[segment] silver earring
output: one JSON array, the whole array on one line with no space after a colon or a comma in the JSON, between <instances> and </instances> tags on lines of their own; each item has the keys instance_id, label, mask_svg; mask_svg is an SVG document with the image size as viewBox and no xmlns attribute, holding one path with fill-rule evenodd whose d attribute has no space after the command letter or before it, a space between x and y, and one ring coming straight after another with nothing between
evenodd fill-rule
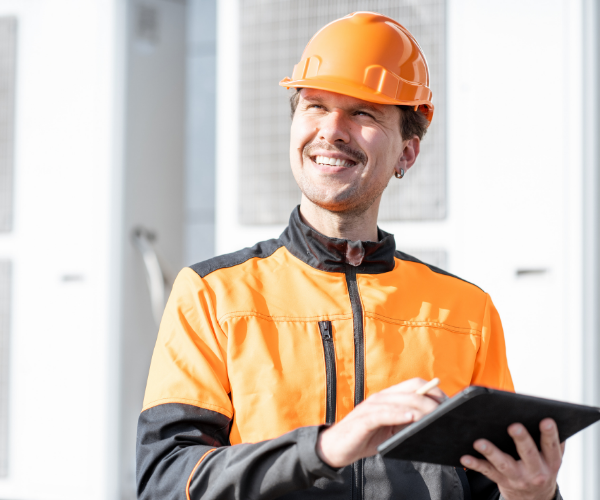
<instances>
[{"instance_id":1,"label":"silver earring","mask_svg":"<svg viewBox=\"0 0 600 500\"><path fill-rule=\"evenodd\" d=\"M404 169L400 169L400 173L396 172L394 174L397 179L401 179L403 178L405 174L405 170Z\"/></svg>"}]
</instances>

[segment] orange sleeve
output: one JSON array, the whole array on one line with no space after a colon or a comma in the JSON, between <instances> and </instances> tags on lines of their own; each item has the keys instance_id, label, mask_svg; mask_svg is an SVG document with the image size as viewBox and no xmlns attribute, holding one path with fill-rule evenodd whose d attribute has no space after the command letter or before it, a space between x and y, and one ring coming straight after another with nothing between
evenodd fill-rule
<instances>
[{"instance_id":1,"label":"orange sleeve","mask_svg":"<svg viewBox=\"0 0 600 500\"><path fill-rule=\"evenodd\" d=\"M512 378L508 366L504 335L501 321L498 313L489 295L486 293L486 301L482 326L481 343L477 355L473 374L471 382L472 385L477 385L514 392L514 388Z\"/></svg>"},{"instance_id":2,"label":"orange sleeve","mask_svg":"<svg viewBox=\"0 0 600 500\"><path fill-rule=\"evenodd\" d=\"M226 353L227 339L216 320L212 292L204 280L189 268L185 268L177 276L162 319L151 363L144 401L144 410L159 405L169 403L182 403L216 411L232 419L233 415L232 404L228 395L230 391L226 363Z\"/></svg>"}]
</instances>

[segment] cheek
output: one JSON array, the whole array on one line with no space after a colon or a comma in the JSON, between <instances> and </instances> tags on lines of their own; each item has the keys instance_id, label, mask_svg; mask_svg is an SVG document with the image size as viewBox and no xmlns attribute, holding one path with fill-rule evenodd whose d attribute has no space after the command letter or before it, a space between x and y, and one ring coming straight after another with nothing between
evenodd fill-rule
<instances>
[{"instance_id":1,"label":"cheek","mask_svg":"<svg viewBox=\"0 0 600 500\"><path fill-rule=\"evenodd\" d=\"M356 137L359 146L368 156L371 163L378 164L382 163L387 164L397 155L397 145L390 141L390 139L379 131L366 128L363 128Z\"/></svg>"},{"instance_id":2,"label":"cheek","mask_svg":"<svg viewBox=\"0 0 600 500\"><path fill-rule=\"evenodd\" d=\"M315 134L316 128L314 124L308 120L300 117L296 114L293 119L291 127L290 142L290 152L293 156L294 153L301 152L306 144L311 141Z\"/></svg>"}]
</instances>

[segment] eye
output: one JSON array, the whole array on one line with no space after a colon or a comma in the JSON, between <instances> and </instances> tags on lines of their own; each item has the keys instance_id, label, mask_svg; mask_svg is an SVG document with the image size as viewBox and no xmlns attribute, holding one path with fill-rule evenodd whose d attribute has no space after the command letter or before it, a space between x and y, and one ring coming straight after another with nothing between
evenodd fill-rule
<instances>
[{"instance_id":1,"label":"eye","mask_svg":"<svg viewBox=\"0 0 600 500\"><path fill-rule=\"evenodd\" d=\"M355 115L360 116L366 116L370 118L375 118L371 114L365 111L359 111L361 110L357 111L356 111Z\"/></svg>"}]
</instances>

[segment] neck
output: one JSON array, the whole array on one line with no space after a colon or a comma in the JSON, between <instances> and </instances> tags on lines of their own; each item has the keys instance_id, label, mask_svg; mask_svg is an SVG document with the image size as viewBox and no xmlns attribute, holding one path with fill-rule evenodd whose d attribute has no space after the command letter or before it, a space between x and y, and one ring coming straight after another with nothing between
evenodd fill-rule
<instances>
[{"instance_id":1,"label":"neck","mask_svg":"<svg viewBox=\"0 0 600 500\"><path fill-rule=\"evenodd\" d=\"M300 214L304 223L324 235L333 238L345 239L352 241L378 241L377 226L377 219L380 200L376 200L367 210L359 213L333 212L325 209L315 204L303 195L300 207Z\"/></svg>"}]
</instances>

